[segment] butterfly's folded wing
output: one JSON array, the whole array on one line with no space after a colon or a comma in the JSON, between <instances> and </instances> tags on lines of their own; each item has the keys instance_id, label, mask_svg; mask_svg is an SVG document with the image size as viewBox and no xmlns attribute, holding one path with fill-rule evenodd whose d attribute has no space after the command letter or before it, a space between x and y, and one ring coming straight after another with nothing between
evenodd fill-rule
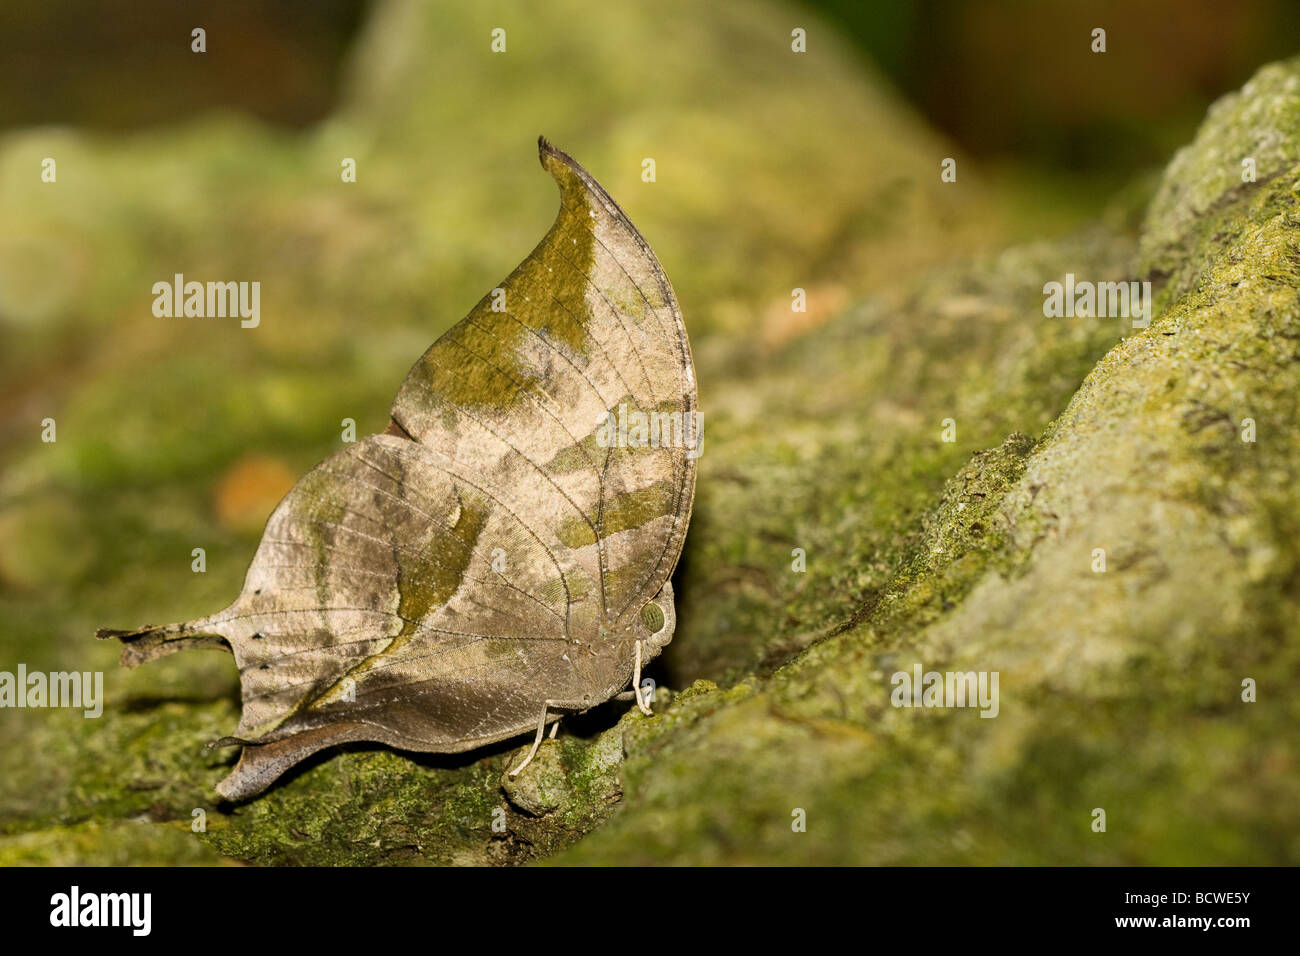
<instances>
[{"instance_id":1,"label":"butterfly's folded wing","mask_svg":"<svg viewBox=\"0 0 1300 956\"><path fill-rule=\"evenodd\" d=\"M414 366L393 402L392 419L414 441L447 454L458 466L512 491L520 509L549 533L549 546L577 566L567 584L569 633L589 642L617 632L664 586L680 555L693 499L698 436L695 377L684 325L668 279L647 243L602 187L570 157L542 141L539 158L560 187L561 209L547 236L508 278L430 348ZM626 426L639 420L649 433Z\"/></svg>"},{"instance_id":2,"label":"butterfly's folded wing","mask_svg":"<svg viewBox=\"0 0 1300 956\"><path fill-rule=\"evenodd\" d=\"M348 740L368 740L423 751L458 751L511 736L536 724L546 699L595 704L625 685L633 665L629 623L664 588L680 554L691 510L695 480L696 386L685 330L669 281L646 243L611 198L575 161L542 141L540 159L560 187L561 209L550 232L522 264L417 361L395 397L388 433L366 438L322 463L300 481L273 513L238 600L223 612L200 621L130 632L101 632L126 642L128 663L146 660L217 634L229 644L240 666L244 713L232 742L247 743L237 769L218 789L231 799L251 796L316 749Z\"/></svg>"},{"instance_id":3,"label":"butterfly's folded wing","mask_svg":"<svg viewBox=\"0 0 1300 956\"><path fill-rule=\"evenodd\" d=\"M645 241L605 191L572 159L542 142L540 160L560 186L561 209L551 230L528 258L414 364L390 411L398 434L369 438L327 462L306 478L273 517L246 584L244 602L274 593L277 605L264 637L240 643L245 710L238 737L270 741L335 720L365 720L380 740L420 749L459 749L516 733L535 723L541 700L606 696L626 680L627 654L616 653L629 619L662 589L679 557L690 514L695 475L696 386L687 338L670 284ZM637 414L651 432L636 434Z\"/></svg>"}]
</instances>

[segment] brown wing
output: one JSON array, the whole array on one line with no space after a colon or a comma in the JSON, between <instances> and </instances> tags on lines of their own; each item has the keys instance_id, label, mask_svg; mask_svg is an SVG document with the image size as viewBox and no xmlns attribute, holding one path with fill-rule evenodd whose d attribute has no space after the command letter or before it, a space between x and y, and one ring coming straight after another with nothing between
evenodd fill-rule
<instances>
[{"instance_id":1,"label":"brown wing","mask_svg":"<svg viewBox=\"0 0 1300 956\"><path fill-rule=\"evenodd\" d=\"M641 608L664 588L680 554L692 504L695 474L696 385L686 334L669 282L649 247L606 192L572 159L541 141L540 160L560 186L561 208L554 225L528 259L417 361L395 397L389 434L366 438L322 463L299 482L272 515L238 601L210 619L125 635L130 660L145 660L214 633L230 644L240 668L244 710L234 742L247 744L239 766L219 789L229 797L250 796L316 749L347 740L372 740L414 750L456 752L534 727L545 699L597 704L626 684L631 668L631 628ZM629 438L608 427L632 422Z\"/></svg>"}]
</instances>

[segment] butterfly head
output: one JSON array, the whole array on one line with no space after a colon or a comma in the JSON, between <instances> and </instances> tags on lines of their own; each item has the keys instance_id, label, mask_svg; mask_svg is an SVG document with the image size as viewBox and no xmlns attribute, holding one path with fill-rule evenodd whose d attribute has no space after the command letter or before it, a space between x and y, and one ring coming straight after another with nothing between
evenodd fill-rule
<instances>
[{"instance_id":1,"label":"butterfly head","mask_svg":"<svg viewBox=\"0 0 1300 956\"><path fill-rule=\"evenodd\" d=\"M673 591L670 582L666 582L659 593L642 607L633 625L633 630L637 639L644 641L646 647L653 656L671 641L675 628L675 605Z\"/></svg>"}]
</instances>

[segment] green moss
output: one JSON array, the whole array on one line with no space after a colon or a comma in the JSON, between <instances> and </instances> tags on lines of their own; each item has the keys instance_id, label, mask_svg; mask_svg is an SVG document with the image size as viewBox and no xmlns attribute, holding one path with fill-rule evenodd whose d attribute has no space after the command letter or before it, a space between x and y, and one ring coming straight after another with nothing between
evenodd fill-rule
<instances>
[{"instance_id":1,"label":"green moss","mask_svg":"<svg viewBox=\"0 0 1300 956\"><path fill-rule=\"evenodd\" d=\"M55 827L11 837L0 837L0 866L95 866L222 865L230 862L210 847L188 822L161 824L140 820L114 823L88 822L68 827Z\"/></svg>"}]
</instances>

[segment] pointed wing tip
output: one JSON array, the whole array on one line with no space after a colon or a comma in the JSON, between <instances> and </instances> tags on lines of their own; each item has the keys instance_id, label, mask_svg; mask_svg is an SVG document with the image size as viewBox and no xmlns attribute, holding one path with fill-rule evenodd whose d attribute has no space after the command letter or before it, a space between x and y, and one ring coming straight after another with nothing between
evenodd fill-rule
<instances>
[{"instance_id":1,"label":"pointed wing tip","mask_svg":"<svg viewBox=\"0 0 1300 956\"><path fill-rule=\"evenodd\" d=\"M588 206L599 206L615 217L625 221L627 226L635 230L622 211L596 179L576 160L569 154L558 148L543 136L539 136L538 142L540 163L553 178L564 195L581 194Z\"/></svg>"},{"instance_id":2,"label":"pointed wing tip","mask_svg":"<svg viewBox=\"0 0 1300 956\"><path fill-rule=\"evenodd\" d=\"M559 152L546 138L543 134L538 136L538 151L539 161L545 169L547 166L547 158L556 156Z\"/></svg>"},{"instance_id":3,"label":"pointed wing tip","mask_svg":"<svg viewBox=\"0 0 1300 956\"><path fill-rule=\"evenodd\" d=\"M549 161L557 161L576 170L582 169L572 157L552 144L543 134L538 136L538 149L539 161L543 167L554 174Z\"/></svg>"}]
</instances>

